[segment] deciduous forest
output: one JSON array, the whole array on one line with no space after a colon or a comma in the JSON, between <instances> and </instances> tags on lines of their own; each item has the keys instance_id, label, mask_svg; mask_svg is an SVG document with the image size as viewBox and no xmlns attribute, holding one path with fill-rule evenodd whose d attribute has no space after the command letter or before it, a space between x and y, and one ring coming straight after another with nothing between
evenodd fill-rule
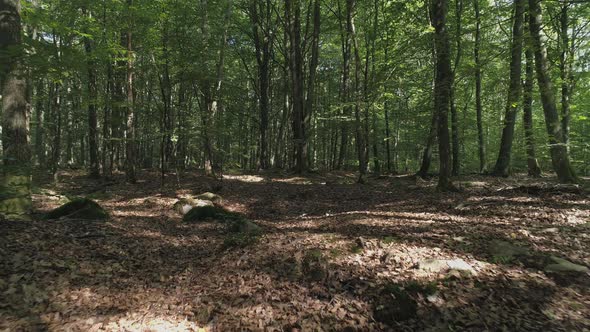
<instances>
[{"instance_id":1,"label":"deciduous forest","mask_svg":"<svg viewBox=\"0 0 590 332\"><path fill-rule=\"evenodd\" d=\"M590 321L590 0L0 0L0 107L1 111L0 226L0 331L587 331Z\"/></svg>"}]
</instances>

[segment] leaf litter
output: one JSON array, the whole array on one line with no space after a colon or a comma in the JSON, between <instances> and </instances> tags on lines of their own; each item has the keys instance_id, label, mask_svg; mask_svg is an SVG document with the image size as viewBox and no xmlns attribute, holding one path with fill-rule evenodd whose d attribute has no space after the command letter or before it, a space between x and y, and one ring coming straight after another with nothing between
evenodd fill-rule
<instances>
[{"instance_id":1,"label":"leaf litter","mask_svg":"<svg viewBox=\"0 0 590 332\"><path fill-rule=\"evenodd\" d=\"M167 185L145 180L133 187L113 181L96 200L112 215L108 222L66 219L23 222L0 221L0 330L140 331L245 331L530 330L565 331L590 329L590 302L588 273L552 274L531 262L490 254L491 241L504 241L537 254L558 256L581 266L590 266L590 199L586 191L555 185L552 180L500 179L472 176L457 181L462 191L450 194L437 193L431 181L416 181L409 177L381 177L363 185L354 184L354 175L345 173L299 177L270 173L254 177L234 175L225 179L220 193L225 208L244 215L264 229L264 235L248 246L228 248L224 243L226 228L216 222L184 223L173 207L178 198L210 191L212 180L198 175L184 174L181 186L170 176ZM83 196L102 185L71 172L59 186L46 186L51 195L41 193L33 196L39 212L60 206L54 195ZM384 305L404 306L399 297L407 299L416 313L381 319ZM145 179L155 178L155 174L145 174Z\"/></svg>"}]
</instances>

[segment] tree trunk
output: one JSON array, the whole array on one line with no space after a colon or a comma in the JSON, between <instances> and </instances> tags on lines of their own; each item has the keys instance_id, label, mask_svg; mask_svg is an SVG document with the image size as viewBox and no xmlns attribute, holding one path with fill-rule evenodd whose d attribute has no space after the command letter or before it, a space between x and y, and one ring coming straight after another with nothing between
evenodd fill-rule
<instances>
[{"instance_id":1,"label":"tree trunk","mask_svg":"<svg viewBox=\"0 0 590 332\"><path fill-rule=\"evenodd\" d=\"M126 80L127 111L126 126L125 148L126 152L125 157L125 167L126 181L129 183L136 183L136 167L135 124L135 108L133 84L134 78L133 57L134 57L132 45L132 36L131 25L124 34L125 45L121 45L126 48L127 65ZM130 12L133 0L127 0L127 11Z\"/></svg>"},{"instance_id":2,"label":"tree trunk","mask_svg":"<svg viewBox=\"0 0 590 332\"><path fill-rule=\"evenodd\" d=\"M481 42L481 21L479 5L479 0L473 0L476 21L475 44L474 49L476 96L476 115L478 139L479 170L480 174L486 172L486 153L484 136L483 125L482 87L482 78L480 54Z\"/></svg>"},{"instance_id":3,"label":"tree trunk","mask_svg":"<svg viewBox=\"0 0 590 332\"><path fill-rule=\"evenodd\" d=\"M516 0L514 3L514 20L512 38L510 72L510 79L504 125L498 158L492 174L496 176L508 176L510 171L511 157L511 153L514 136L516 118L521 96L522 46L525 0Z\"/></svg>"},{"instance_id":4,"label":"tree trunk","mask_svg":"<svg viewBox=\"0 0 590 332\"><path fill-rule=\"evenodd\" d=\"M20 2L16 0L0 0L0 59L2 66L0 66L0 79L2 99L2 144L3 150L2 179L0 191L0 214L6 218L14 218L18 219L25 218L32 208L31 197L31 153L29 143L29 110L30 106L27 100L27 82L22 62L23 51L21 47L21 33ZM13 52L16 47L19 52Z\"/></svg>"},{"instance_id":5,"label":"tree trunk","mask_svg":"<svg viewBox=\"0 0 590 332\"><path fill-rule=\"evenodd\" d=\"M260 132L259 140L260 158L260 169L266 169L270 168L270 158L269 139L268 134L269 130L270 96L270 87L271 69L270 64L272 53L272 47L273 43L272 36L268 30L271 29L271 5L270 0L264 2L256 1L251 1L250 6L250 13L253 29L253 33L258 71L258 94L260 114L260 124L259 128Z\"/></svg>"},{"instance_id":6,"label":"tree trunk","mask_svg":"<svg viewBox=\"0 0 590 332\"><path fill-rule=\"evenodd\" d=\"M313 113L313 107L315 95L316 79L316 74L319 61L319 43L321 23L321 9L319 0L314 0L313 7L313 30L311 46L311 58L309 64L309 76L307 84L307 94L305 102L303 127L304 131L306 145L305 149L307 150L307 145L310 140L309 135L311 128L311 121ZM308 163L305 167L309 168L309 158L305 161Z\"/></svg>"},{"instance_id":7,"label":"tree trunk","mask_svg":"<svg viewBox=\"0 0 590 332\"><path fill-rule=\"evenodd\" d=\"M433 23L435 30L436 73L434 93L434 108L437 115L437 129L439 145L439 152L440 160L438 190L443 191L455 190L450 178L451 174L450 145L448 124L449 102L452 74L450 56L450 47L448 33L446 25L446 19L448 7L448 0L433 0Z\"/></svg>"},{"instance_id":8,"label":"tree trunk","mask_svg":"<svg viewBox=\"0 0 590 332\"><path fill-rule=\"evenodd\" d=\"M456 73L461 61L462 43L462 16L463 4L462 0L456 0L456 52L453 71L451 78L450 98L451 122L452 150L452 175L455 176L459 175L460 169L460 154L459 137L458 118L455 91L455 81Z\"/></svg>"},{"instance_id":9,"label":"tree trunk","mask_svg":"<svg viewBox=\"0 0 590 332\"><path fill-rule=\"evenodd\" d=\"M301 16L300 1L285 0L286 12L286 17L290 40L290 65L292 86L293 112L292 126L293 128L294 154L294 169L296 173L303 173L307 168L307 162L305 132L305 114L303 62L303 51L301 45Z\"/></svg>"},{"instance_id":10,"label":"tree trunk","mask_svg":"<svg viewBox=\"0 0 590 332\"><path fill-rule=\"evenodd\" d=\"M101 177L100 176L98 149L98 131L97 127L98 125L96 104L97 98L96 80L94 55L90 38L84 36L84 46L86 55L87 75L88 107L88 142L90 167L89 172L90 177L95 178ZM91 13L87 13L85 9L83 9L84 15L88 15L90 18Z\"/></svg>"},{"instance_id":11,"label":"tree trunk","mask_svg":"<svg viewBox=\"0 0 590 332\"><path fill-rule=\"evenodd\" d=\"M570 49L569 26L569 17L568 10L570 5L569 1L566 0L562 5L560 16L560 32L559 30L561 44L560 61L561 95L562 131L563 129L564 142L569 149L570 113L570 97L572 93L572 80L573 82L572 71L573 58L574 52Z\"/></svg>"},{"instance_id":12,"label":"tree trunk","mask_svg":"<svg viewBox=\"0 0 590 332\"><path fill-rule=\"evenodd\" d=\"M568 150L566 144L562 126L559 119L553 85L549 73L549 66L547 56L547 50L542 35L542 14L541 5L539 0L529 0L529 9L530 31L534 50L537 79L544 111L546 126L548 134L553 167L561 183L574 183L578 181L577 177L570 163Z\"/></svg>"},{"instance_id":13,"label":"tree trunk","mask_svg":"<svg viewBox=\"0 0 590 332\"><path fill-rule=\"evenodd\" d=\"M532 105L533 99L534 73L534 58L533 51L528 43L525 51L526 65L526 74L524 86L523 101L523 106L524 114L523 119L525 135L525 140L527 159L528 171L528 175L534 177L539 177L541 174L541 170L536 157L535 148L535 143L533 125Z\"/></svg>"}]
</instances>

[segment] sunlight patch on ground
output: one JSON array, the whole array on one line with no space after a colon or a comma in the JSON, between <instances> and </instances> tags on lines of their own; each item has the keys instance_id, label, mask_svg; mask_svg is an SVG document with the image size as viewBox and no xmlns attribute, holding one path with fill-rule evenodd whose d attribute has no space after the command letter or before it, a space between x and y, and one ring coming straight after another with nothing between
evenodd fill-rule
<instances>
[{"instance_id":1,"label":"sunlight patch on ground","mask_svg":"<svg viewBox=\"0 0 590 332\"><path fill-rule=\"evenodd\" d=\"M266 180L264 178L260 176L250 175L224 175L223 178L225 179L248 183L258 183L263 182Z\"/></svg>"},{"instance_id":2,"label":"sunlight patch on ground","mask_svg":"<svg viewBox=\"0 0 590 332\"><path fill-rule=\"evenodd\" d=\"M271 181L276 182L293 184L312 185L312 181L310 179L302 177L291 177L293 178L288 178L274 179Z\"/></svg>"},{"instance_id":3,"label":"sunlight patch on ground","mask_svg":"<svg viewBox=\"0 0 590 332\"><path fill-rule=\"evenodd\" d=\"M109 323L105 328L108 330L117 331L142 332L146 331L159 332L170 332L207 331L206 329L199 327L196 323L181 319L179 319L172 317L147 317L142 314L136 313L128 315L129 317L123 318L116 322Z\"/></svg>"}]
</instances>

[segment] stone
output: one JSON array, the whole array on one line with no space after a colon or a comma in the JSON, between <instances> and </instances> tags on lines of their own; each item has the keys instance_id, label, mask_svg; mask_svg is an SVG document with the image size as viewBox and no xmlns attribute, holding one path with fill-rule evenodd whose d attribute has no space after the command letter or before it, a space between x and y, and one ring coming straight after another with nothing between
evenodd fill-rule
<instances>
[{"instance_id":1,"label":"stone","mask_svg":"<svg viewBox=\"0 0 590 332\"><path fill-rule=\"evenodd\" d=\"M51 211L45 215L45 219L58 219L63 217L72 219L93 220L105 220L109 218L108 214L99 204L88 198L77 198Z\"/></svg>"},{"instance_id":2,"label":"stone","mask_svg":"<svg viewBox=\"0 0 590 332\"><path fill-rule=\"evenodd\" d=\"M315 249L306 252L302 260L302 271L304 276L309 279L313 281L319 281L324 280L327 276L327 267L328 263L321 250Z\"/></svg>"},{"instance_id":3,"label":"stone","mask_svg":"<svg viewBox=\"0 0 590 332\"><path fill-rule=\"evenodd\" d=\"M564 273L573 272L586 273L590 273L590 269L588 267L576 264L564 259L555 256L551 256L550 259L551 263L545 266L544 271L551 273Z\"/></svg>"},{"instance_id":4,"label":"stone","mask_svg":"<svg viewBox=\"0 0 590 332\"><path fill-rule=\"evenodd\" d=\"M223 198L219 195L209 192L207 192L196 196L196 199L211 201L213 204L218 205L222 205L223 203Z\"/></svg>"},{"instance_id":5,"label":"stone","mask_svg":"<svg viewBox=\"0 0 590 332\"><path fill-rule=\"evenodd\" d=\"M396 286L389 287L386 287L381 293L374 306L374 310L373 315L376 320L390 326L395 326L397 322L411 319L417 317L418 306L416 301L404 290Z\"/></svg>"},{"instance_id":6,"label":"stone","mask_svg":"<svg viewBox=\"0 0 590 332\"><path fill-rule=\"evenodd\" d=\"M504 261L509 261L519 256L524 256L529 255L529 250L526 248L514 245L505 241L495 240L490 243L489 251L492 256L496 259Z\"/></svg>"},{"instance_id":7,"label":"stone","mask_svg":"<svg viewBox=\"0 0 590 332\"><path fill-rule=\"evenodd\" d=\"M173 209L182 215L186 215L191 209L195 207L214 206L213 202L212 202L208 200L197 199L185 198L181 198L173 205Z\"/></svg>"},{"instance_id":8,"label":"stone","mask_svg":"<svg viewBox=\"0 0 590 332\"><path fill-rule=\"evenodd\" d=\"M207 206L196 207L192 207L183 217L183 221L188 222L193 222L204 221L208 219L223 219L223 217L226 213L226 211L216 206L211 206L207 205Z\"/></svg>"},{"instance_id":9,"label":"stone","mask_svg":"<svg viewBox=\"0 0 590 332\"><path fill-rule=\"evenodd\" d=\"M440 273L452 271L458 271L464 273L472 274L476 274L475 269L468 263L461 259L446 260L434 259L430 259L419 262L418 269L424 272L433 273Z\"/></svg>"}]
</instances>

